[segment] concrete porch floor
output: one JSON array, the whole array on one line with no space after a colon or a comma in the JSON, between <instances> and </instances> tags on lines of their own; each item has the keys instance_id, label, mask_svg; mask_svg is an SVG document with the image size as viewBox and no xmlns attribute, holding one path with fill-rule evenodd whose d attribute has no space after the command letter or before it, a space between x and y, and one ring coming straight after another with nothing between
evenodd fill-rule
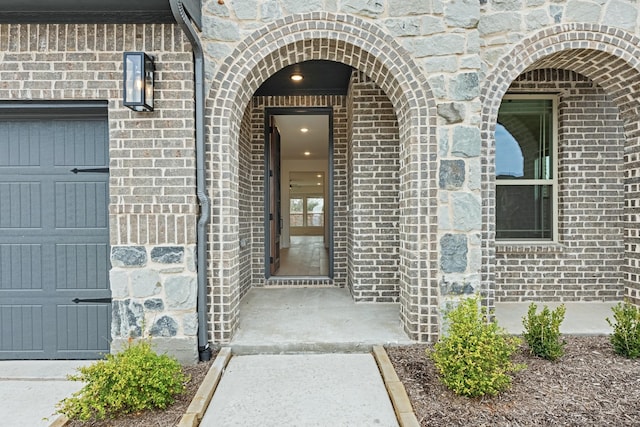
<instances>
[{"instance_id":1,"label":"concrete porch floor","mask_svg":"<svg viewBox=\"0 0 640 427\"><path fill-rule=\"evenodd\" d=\"M404 332L399 317L399 304L354 303L347 289L323 287L291 288L270 288L251 289L240 303L239 325L230 345L235 354L285 353L308 352L352 352L369 351L373 345L401 345L413 343ZM605 319L614 317L611 308L617 303L609 302L567 302L565 319L561 326L561 333L576 335L605 335L613 332ZM496 303L495 313L499 325L512 334L523 334L522 317L526 315L529 303ZM547 304L552 310L561 303L536 303L539 311Z\"/></svg>"},{"instance_id":2,"label":"concrete porch floor","mask_svg":"<svg viewBox=\"0 0 640 427\"><path fill-rule=\"evenodd\" d=\"M239 326L230 344L234 354L317 352L368 352L374 344L411 344L412 342L403 331L399 315L399 304L354 303L347 289L322 287L310 287L306 288L252 288L240 302Z\"/></svg>"},{"instance_id":3,"label":"concrete porch floor","mask_svg":"<svg viewBox=\"0 0 640 427\"><path fill-rule=\"evenodd\" d=\"M560 332L564 334L575 335L607 335L612 333L612 329L606 321L607 317L613 320L613 313L610 309L618 303L616 302L565 302L566 311L564 320L560 327ZM513 303L495 303L495 314L498 324L509 333L518 335L523 333L523 329L522 319L527 313L530 302L515 302ZM556 302L536 302L537 310L538 314L543 309L546 304L551 311L562 303Z\"/></svg>"}]
</instances>

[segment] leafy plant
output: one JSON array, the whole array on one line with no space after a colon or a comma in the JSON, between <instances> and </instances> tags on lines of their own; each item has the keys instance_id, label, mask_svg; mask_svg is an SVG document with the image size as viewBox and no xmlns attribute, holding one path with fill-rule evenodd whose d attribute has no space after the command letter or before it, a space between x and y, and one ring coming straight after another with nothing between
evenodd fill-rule
<instances>
[{"instance_id":1,"label":"leafy plant","mask_svg":"<svg viewBox=\"0 0 640 427\"><path fill-rule=\"evenodd\" d=\"M119 415L149 409L158 408L162 409L173 403L175 395L182 393L187 378L182 372L180 364L174 359L166 355L159 355L154 352L148 340L141 340L135 343L131 343L120 353L107 355L105 359L79 369L80 374L69 376L69 380L86 382L82 389L57 404L57 412L66 415L69 419L85 420L111 418Z\"/></svg>"},{"instance_id":2,"label":"leafy plant","mask_svg":"<svg viewBox=\"0 0 640 427\"><path fill-rule=\"evenodd\" d=\"M551 312L546 305L539 314L536 313L537 307L535 303L530 303L527 316L523 318L524 334L524 338L528 345L531 353L539 357L554 361L564 355L564 348L566 341L560 339L560 326L564 319L566 311L564 303Z\"/></svg>"},{"instance_id":3,"label":"leafy plant","mask_svg":"<svg viewBox=\"0 0 640 427\"><path fill-rule=\"evenodd\" d=\"M618 305L611 308L614 314L615 324L608 317L606 319L609 325L613 327L613 334L609 337L615 352L627 358L634 359L640 357L640 309L627 302L623 303L618 303Z\"/></svg>"},{"instance_id":4,"label":"leafy plant","mask_svg":"<svg viewBox=\"0 0 640 427\"><path fill-rule=\"evenodd\" d=\"M478 297L466 299L453 309L445 312L445 320L448 325L448 335L440 339L435 345L433 351L428 353L429 357L433 360L444 384L457 394L472 397L487 395L495 395L511 386L511 373L524 368L526 366L514 364L510 358L520 345L520 339L505 334L503 330L494 322L486 322L486 312L482 313L478 307Z\"/></svg>"}]
</instances>

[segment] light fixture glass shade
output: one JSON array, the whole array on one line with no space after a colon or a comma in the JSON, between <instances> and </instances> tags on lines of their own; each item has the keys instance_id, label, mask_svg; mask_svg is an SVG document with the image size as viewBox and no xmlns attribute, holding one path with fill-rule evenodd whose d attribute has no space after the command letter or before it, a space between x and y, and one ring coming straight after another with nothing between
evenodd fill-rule
<instances>
[{"instance_id":1,"label":"light fixture glass shade","mask_svg":"<svg viewBox=\"0 0 640 427\"><path fill-rule=\"evenodd\" d=\"M148 111L153 111L154 107L154 75L155 67L153 61L148 55L143 52L125 52L123 57L124 71L124 80L123 105L137 112Z\"/></svg>"}]
</instances>

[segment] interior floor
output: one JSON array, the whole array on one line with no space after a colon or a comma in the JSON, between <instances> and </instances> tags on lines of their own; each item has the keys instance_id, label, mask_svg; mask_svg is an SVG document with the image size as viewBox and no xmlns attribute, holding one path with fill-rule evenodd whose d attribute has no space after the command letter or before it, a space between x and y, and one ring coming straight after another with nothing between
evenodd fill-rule
<instances>
[{"instance_id":1,"label":"interior floor","mask_svg":"<svg viewBox=\"0 0 640 427\"><path fill-rule=\"evenodd\" d=\"M280 250L280 267L275 274L277 276L328 276L328 264L329 260L328 251L324 245L324 236L291 236L290 241L290 248L284 248Z\"/></svg>"}]
</instances>

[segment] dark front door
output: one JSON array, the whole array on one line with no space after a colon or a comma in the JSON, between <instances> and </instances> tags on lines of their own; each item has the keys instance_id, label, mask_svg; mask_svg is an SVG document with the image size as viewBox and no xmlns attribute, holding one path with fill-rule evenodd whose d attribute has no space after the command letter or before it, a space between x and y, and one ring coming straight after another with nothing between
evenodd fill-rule
<instances>
[{"instance_id":1,"label":"dark front door","mask_svg":"<svg viewBox=\"0 0 640 427\"><path fill-rule=\"evenodd\" d=\"M55 115L42 113L35 118L23 117L15 118L0 117L0 359L73 359L96 358L109 351L111 307L109 281L108 186L108 127L105 107L101 114L76 116L55 111Z\"/></svg>"},{"instance_id":2,"label":"dark front door","mask_svg":"<svg viewBox=\"0 0 640 427\"><path fill-rule=\"evenodd\" d=\"M270 251L270 275L275 274L280 267L280 255L281 217L281 185L280 134L274 123L273 117L271 117L269 157L268 165L269 167L269 219Z\"/></svg>"}]
</instances>

